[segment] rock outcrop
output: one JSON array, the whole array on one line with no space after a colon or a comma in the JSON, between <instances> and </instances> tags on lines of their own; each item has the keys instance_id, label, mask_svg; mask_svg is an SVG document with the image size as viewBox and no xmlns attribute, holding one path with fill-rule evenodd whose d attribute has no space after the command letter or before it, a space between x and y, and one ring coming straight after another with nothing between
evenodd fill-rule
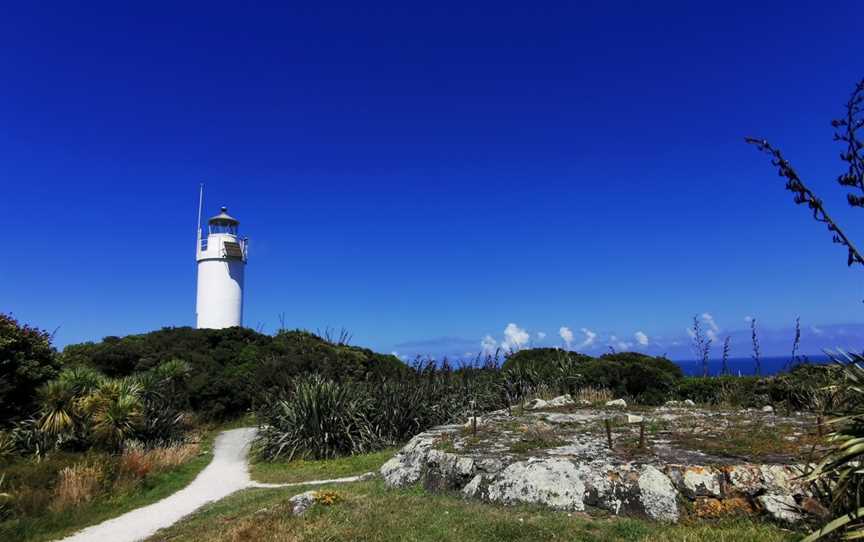
<instances>
[{"instance_id":1,"label":"rock outcrop","mask_svg":"<svg viewBox=\"0 0 864 542\"><path fill-rule=\"evenodd\" d=\"M308 491L294 496L289 499L289 503L291 506L291 514L295 516L303 515L308 510L315 505L317 492L315 491Z\"/></svg>"},{"instance_id":2,"label":"rock outcrop","mask_svg":"<svg viewBox=\"0 0 864 542\"><path fill-rule=\"evenodd\" d=\"M697 426L684 435L676 433L676 422L689 429L694 419L701 420L709 429L740 418L740 413L721 413L691 408L672 414L667 407L637 414L623 413L615 402L608 408L584 408L568 397L527 405L525 411L511 416L505 410L485 415L476 435L464 425L441 426L418 435L380 469L386 485L400 487L420 483L431 491L458 490L467 498L502 504L537 503L561 510L582 511L601 510L614 514L644 517L665 522L676 522L685 514L713 517L731 513L764 513L781 522L794 523L802 518L801 502L810 497L806 486L797 479L802 470L793 454L770 462L743 461L733 454L725 455L717 450L718 442L711 442L710 453L699 448L699 437L712 437ZM795 435L795 428L807 426L808 419L782 418L753 411L754 423L789 423L781 429ZM657 430L640 442L637 436L649 423L666 425L672 429ZM616 442L610 450L604 428L607 420L613 424ZM693 449L684 446L692 441Z\"/></svg>"}]
</instances>

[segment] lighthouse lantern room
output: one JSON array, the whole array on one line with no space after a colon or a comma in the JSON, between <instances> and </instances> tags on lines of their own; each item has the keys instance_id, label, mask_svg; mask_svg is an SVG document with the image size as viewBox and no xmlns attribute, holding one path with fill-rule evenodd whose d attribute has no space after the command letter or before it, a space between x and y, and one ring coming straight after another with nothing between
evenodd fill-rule
<instances>
[{"instance_id":1,"label":"lighthouse lantern room","mask_svg":"<svg viewBox=\"0 0 864 542\"><path fill-rule=\"evenodd\" d=\"M227 213L227 207L222 207L219 214L209 219L207 236L203 238L200 223L200 212L201 206L199 202L199 222L196 254L197 264L197 293L196 312L197 328L207 328L218 329L242 325L244 274L247 257L248 239L240 238L238 234L239 221Z\"/></svg>"}]
</instances>

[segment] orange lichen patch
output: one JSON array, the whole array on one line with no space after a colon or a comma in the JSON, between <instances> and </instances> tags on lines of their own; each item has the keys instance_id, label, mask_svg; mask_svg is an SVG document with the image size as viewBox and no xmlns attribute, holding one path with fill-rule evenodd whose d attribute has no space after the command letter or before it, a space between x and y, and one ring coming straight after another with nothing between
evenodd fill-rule
<instances>
[{"instance_id":1,"label":"orange lichen patch","mask_svg":"<svg viewBox=\"0 0 864 542\"><path fill-rule=\"evenodd\" d=\"M806 497L800 504L801 508L809 515L822 519L830 518L831 514L829 510L821 503L816 499L812 497Z\"/></svg>"},{"instance_id":2,"label":"orange lichen patch","mask_svg":"<svg viewBox=\"0 0 864 542\"><path fill-rule=\"evenodd\" d=\"M754 513L754 509L752 505L746 498L736 497L723 499L719 499L708 497L697 497L694 506L694 512L697 517L704 518L715 518L732 515L746 515Z\"/></svg>"}]
</instances>

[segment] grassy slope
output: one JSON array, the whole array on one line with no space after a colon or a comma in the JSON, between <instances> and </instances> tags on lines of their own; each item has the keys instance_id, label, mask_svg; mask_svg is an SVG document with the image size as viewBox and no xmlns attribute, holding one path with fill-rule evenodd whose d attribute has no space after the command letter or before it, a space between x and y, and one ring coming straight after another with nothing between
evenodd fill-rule
<instances>
[{"instance_id":1,"label":"grassy slope","mask_svg":"<svg viewBox=\"0 0 864 542\"><path fill-rule=\"evenodd\" d=\"M667 541L774 542L795 540L800 537L768 524L739 520L670 526L633 519L615 518L592 518L582 514L569 514L538 507L504 507L465 501L457 495L428 493L419 488L387 490L379 479L365 482L324 487L339 494L341 501L332 506L318 506L300 518L290 517L287 501L291 496L304 491L302 487L279 489L256 489L244 491L208 506L189 518L157 534L150 541L208 541L221 542L245 540L289 541L348 540L403 541L518 541L522 540L627 541L663 542ZM262 481L290 481L338 477L372 470L386 460L389 452L328 461L258 464L253 467L253 476Z\"/></svg>"},{"instance_id":2,"label":"grassy slope","mask_svg":"<svg viewBox=\"0 0 864 542\"><path fill-rule=\"evenodd\" d=\"M285 483L340 478L378 470L382 464L395 453L396 449L390 449L368 454L352 456L328 460L313 461L297 460L289 463L279 462L254 462L251 466L251 476L255 481L271 483Z\"/></svg>"},{"instance_id":3,"label":"grassy slope","mask_svg":"<svg viewBox=\"0 0 864 542\"><path fill-rule=\"evenodd\" d=\"M133 492L97 499L92 502L60 513L48 511L43 515L36 517L29 517L0 523L0 540L43 541L57 539L139 507L150 504L168 496L188 485L211 460L213 443L217 434L223 430L248 425L248 419L220 426L207 432L201 442L201 453L190 461L174 469L147 477L142 485Z\"/></svg>"},{"instance_id":4,"label":"grassy slope","mask_svg":"<svg viewBox=\"0 0 864 542\"><path fill-rule=\"evenodd\" d=\"M615 518L601 519L526 506L504 507L464 501L457 495L428 494L421 489L387 490L379 479L366 482L329 487L343 499L333 506L318 506L302 517L290 517L287 502L291 495L302 492L303 488L247 490L207 507L200 512L153 537L151 541L170 541L221 542L247 540L290 541L349 540L400 541L533 541L537 540L612 541L723 541L774 542L794 540L798 537L767 524L743 520L669 526L632 519Z\"/></svg>"}]
</instances>

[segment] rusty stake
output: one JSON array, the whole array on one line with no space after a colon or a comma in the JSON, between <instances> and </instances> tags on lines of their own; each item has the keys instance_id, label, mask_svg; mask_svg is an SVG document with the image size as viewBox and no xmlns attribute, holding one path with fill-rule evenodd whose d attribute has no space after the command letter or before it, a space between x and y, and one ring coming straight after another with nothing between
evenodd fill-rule
<instances>
[{"instance_id":1,"label":"rusty stake","mask_svg":"<svg viewBox=\"0 0 864 542\"><path fill-rule=\"evenodd\" d=\"M645 439L645 424L644 420L640 422L639 443L639 447L640 449L644 449L646 444Z\"/></svg>"},{"instance_id":2,"label":"rusty stake","mask_svg":"<svg viewBox=\"0 0 864 542\"><path fill-rule=\"evenodd\" d=\"M612 434L611 427L611 423L610 419L607 418L604 420L607 439L608 447L611 449L613 446Z\"/></svg>"}]
</instances>

